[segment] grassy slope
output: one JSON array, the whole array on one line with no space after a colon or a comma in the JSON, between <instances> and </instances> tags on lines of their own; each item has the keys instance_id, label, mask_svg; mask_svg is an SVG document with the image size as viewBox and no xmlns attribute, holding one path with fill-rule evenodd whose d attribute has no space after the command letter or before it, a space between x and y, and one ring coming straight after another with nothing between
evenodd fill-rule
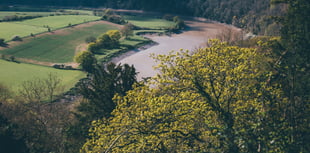
<instances>
[{"instance_id":1,"label":"grassy slope","mask_svg":"<svg viewBox=\"0 0 310 153\"><path fill-rule=\"evenodd\" d=\"M137 16L124 16L124 19L133 24L140 27L144 27L152 29L157 29L170 28L168 27L174 26L175 23L173 22L162 19L152 18L153 17Z\"/></svg>"},{"instance_id":2,"label":"grassy slope","mask_svg":"<svg viewBox=\"0 0 310 153\"><path fill-rule=\"evenodd\" d=\"M6 40L10 40L14 35L18 35L22 37L28 36L32 33L35 34L47 31L47 28L42 27L48 25L53 31L53 29L57 29L68 26L70 24L75 25L73 24L78 24L90 21L98 20L100 17L84 15L64 15L62 16L51 16L39 18L32 19L19 22L1 22L0 25L0 38L4 38Z\"/></svg>"},{"instance_id":3,"label":"grassy slope","mask_svg":"<svg viewBox=\"0 0 310 153\"><path fill-rule=\"evenodd\" d=\"M65 90L67 90L72 87L73 87L76 82L80 79L86 76L85 75L84 73L80 71L68 70L61 70L48 67L41 66L30 64L26 64L22 63L20 64L3 60L0 60L0 82L10 87L13 91L17 91L22 83L24 81L25 81L37 78L45 78L49 73L56 74L62 79L63 85L65 85Z\"/></svg>"},{"instance_id":4,"label":"grassy slope","mask_svg":"<svg viewBox=\"0 0 310 153\"><path fill-rule=\"evenodd\" d=\"M0 51L0 53L5 54L13 55L17 57L33 59L39 61L51 62L60 63L71 62L75 54L75 50L77 46L84 42L86 37L92 36L96 37L103 33L107 31L116 28L109 25L103 24L96 24L90 27L78 28L80 29L74 28L66 28L64 34L59 35L53 34L55 35L46 35L41 37L37 37L33 38L30 42L22 44L13 48L4 50L5 51Z\"/></svg>"}]
</instances>

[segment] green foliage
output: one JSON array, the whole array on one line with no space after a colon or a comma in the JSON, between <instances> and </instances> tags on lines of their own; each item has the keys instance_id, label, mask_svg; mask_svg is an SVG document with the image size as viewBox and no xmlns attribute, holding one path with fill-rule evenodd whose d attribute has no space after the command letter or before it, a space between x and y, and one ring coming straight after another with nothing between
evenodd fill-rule
<instances>
[{"instance_id":1,"label":"green foliage","mask_svg":"<svg viewBox=\"0 0 310 153\"><path fill-rule=\"evenodd\" d=\"M108 34L112 40L117 41L119 41L120 37L121 39L121 34L119 30L110 30L105 33Z\"/></svg>"},{"instance_id":2,"label":"green foliage","mask_svg":"<svg viewBox=\"0 0 310 153\"><path fill-rule=\"evenodd\" d=\"M8 44L5 43L5 39L1 38L0 39L0 46L6 46Z\"/></svg>"},{"instance_id":3,"label":"green foliage","mask_svg":"<svg viewBox=\"0 0 310 153\"><path fill-rule=\"evenodd\" d=\"M87 51L83 51L79 53L74 57L74 61L78 63L82 66L83 70L85 70L87 72L91 72L93 71L93 67L96 63L96 59L95 59L93 54L91 52Z\"/></svg>"},{"instance_id":4,"label":"green foliage","mask_svg":"<svg viewBox=\"0 0 310 153\"><path fill-rule=\"evenodd\" d=\"M77 108L78 112L77 111L76 115L78 119L78 123L70 128L70 134L80 143L84 143L85 139L86 140L91 121L98 119L103 117L107 119L111 117L111 113L115 108L117 104L113 102L113 98L115 94L126 95L127 91L132 89L133 84L137 82L136 77L137 72L136 72L134 67L126 64L124 65L117 65L113 63L110 63L106 65L97 65L94 70L93 73L89 74L89 77L81 82L78 92L87 100L82 102Z\"/></svg>"},{"instance_id":5,"label":"green foliage","mask_svg":"<svg viewBox=\"0 0 310 153\"><path fill-rule=\"evenodd\" d=\"M88 46L88 51L89 51L93 53L99 53L99 50L102 49L111 49L118 48L119 46L119 39L121 38L121 34L119 30L110 30L105 33L101 35L97 38L96 42L90 43Z\"/></svg>"},{"instance_id":6,"label":"green foliage","mask_svg":"<svg viewBox=\"0 0 310 153\"><path fill-rule=\"evenodd\" d=\"M279 50L275 50L275 54L278 59L276 66L276 71L279 74L276 77L278 82L282 84L282 88L289 100L288 104L284 106L283 114L289 114L284 116L285 126L285 133L288 137L284 140L286 151L289 152L306 152L310 150L309 145L310 134L309 125L310 120L309 116L310 112L310 104L309 106L310 98L309 94L310 88L310 62L310 55L309 51L310 47L310 35L309 31L310 25L310 1L304 0L283 0L288 6L287 14L283 18L282 22L283 26L281 30L281 40L284 47L279 54Z\"/></svg>"},{"instance_id":7,"label":"green foliage","mask_svg":"<svg viewBox=\"0 0 310 153\"><path fill-rule=\"evenodd\" d=\"M91 139L86 142L80 152L235 152L278 151L281 140L268 133L272 131L264 123L268 110L273 108L268 105L274 102L287 102L281 96L281 91L275 86L267 86L267 79L270 74L262 63L265 57L253 49L235 47L216 41L211 41L211 47L199 49L193 53L181 50L180 52L155 57L159 63L157 67L161 73L143 86L137 87L128 92L126 96L115 96L116 109L112 113L113 117L109 120L101 120L93 121L90 131ZM269 144L272 140L277 144Z\"/></svg>"},{"instance_id":8,"label":"green foliage","mask_svg":"<svg viewBox=\"0 0 310 153\"><path fill-rule=\"evenodd\" d=\"M129 23L125 25L124 25L122 29L120 31L123 37L124 36L126 38L130 37L128 36L133 36L134 25Z\"/></svg>"}]
</instances>

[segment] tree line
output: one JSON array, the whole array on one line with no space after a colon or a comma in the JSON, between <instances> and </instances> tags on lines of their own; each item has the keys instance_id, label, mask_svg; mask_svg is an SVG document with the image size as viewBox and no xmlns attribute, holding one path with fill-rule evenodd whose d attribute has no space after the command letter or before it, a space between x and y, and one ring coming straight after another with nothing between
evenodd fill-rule
<instances>
[{"instance_id":1,"label":"tree line","mask_svg":"<svg viewBox=\"0 0 310 153\"><path fill-rule=\"evenodd\" d=\"M279 35L278 28L279 30L279 25L274 23L272 19L272 16L283 14L286 7L278 5L276 6L270 6L269 0L249 0L245 1L233 0L220 0L222 1L214 0L167 0L169 1L161 0L120 0L116 1L112 0L81 0L73 1L69 0L61 1L47 0L43 1L39 0L31 1L27 0L10 2L10 1L5 0L0 2L0 4L8 4L12 5L17 4L23 5L52 6L80 6L91 7L131 9L136 9L148 11L154 11L164 13L170 13L193 16L205 17L214 20L230 24L233 24L239 27L247 29L257 34Z\"/></svg>"}]
</instances>

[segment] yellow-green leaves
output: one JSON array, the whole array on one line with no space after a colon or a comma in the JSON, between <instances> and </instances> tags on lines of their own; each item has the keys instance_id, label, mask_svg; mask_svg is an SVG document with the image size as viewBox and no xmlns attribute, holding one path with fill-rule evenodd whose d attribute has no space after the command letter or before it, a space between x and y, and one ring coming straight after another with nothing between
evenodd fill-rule
<instances>
[{"instance_id":1,"label":"yellow-green leaves","mask_svg":"<svg viewBox=\"0 0 310 153\"><path fill-rule=\"evenodd\" d=\"M260 119L263 118L264 104L269 103L263 97L264 92L271 90L266 87L266 74L260 66L260 61L263 57L253 49L230 46L217 40L211 40L211 47L199 49L193 52L182 50L165 55L152 56L160 63L156 68L162 72L142 86L137 87L133 90L128 92L126 97L122 97L118 96L114 98L118 105L113 114L114 116L108 121L101 124L94 123L91 133L92 138L84 146L82 151L97 152L103 152L107 151L114 152L234 152L242 150L248 152L249 148L239 146L246 146L250 143L245 136L260 128ZM253 141L255 141L260 136L256 136Z\"/></svg>"}]
</instances>

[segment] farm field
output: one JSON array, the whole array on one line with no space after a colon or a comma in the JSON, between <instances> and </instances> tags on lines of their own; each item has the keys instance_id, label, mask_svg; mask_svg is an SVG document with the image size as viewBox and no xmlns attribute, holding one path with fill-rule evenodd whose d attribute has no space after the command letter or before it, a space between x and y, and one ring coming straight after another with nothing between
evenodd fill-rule
<instances>
[{"instance_id":1,"label":"farm field","mask_svg":"<svg viewBox=\"0 0 310 153\"><path fill-rule=\"evenodd\" d=\"M4 19L7 16L11 16L15 15L20 16L28 16L26 15L33 16L39 16L37 15L44 16L48 16L52 14L54 14L57 12L23 12L7 11L0 11L0 20Z\"/></svg>"},{"instance_id":2,"label":"farm field","mask_svg":"<svg viewBox=\"0 0 310 153\"><path fill-rule=\"evenodd\" d=\"M0 11L0 20L4 19L7 16L14 16L12 15L21 16L46 16L61 15L65 15L67 13L78 13L80 15L92 15L92 11L84 10L83 10L66 9L62 10L53 10L44 12L44 11L26 11Z\"/></svg>"},{"instance_id":3,"label":"farm field","mask_svg":"<svg viewBox=\"0 0 310 153\"><path fill-rule=\"evenodd\" d=\"M0 82L9 87L14 91L17 91L22 83L25 81L32 80L36 78L46 78L49 73L56 74L61 79L64 86L65 86L65 90L67 90L74 86L75 83L80 79L84 77L85 77L85 73L81 72L82 71L70 70L62 70L49 67L41 66L30 64L10 62L4 60L0 60Z\"/></svg>"},{"instance_id":4,"label":"farm field","mask_svg":"<svg viewBox=\"0 0 310 153\"><path fill-rule=\"evenodd\" d=\"M169 21L162 19L158 19L153 17L141 16L124 16L124 19L133 24L137 26L146 28L155 29L163 29L168 28L175 25L175 23L171 21Z\"/></svg>"},{"instance_id":5,"label":"farm field","mask_svg":"<svg viewBox=\"0 0 310 153\"><path fill-rule=\"evenodd\" d=\"M79 24L83 23L100 19L100 17L85 15L63 15L59 16L50 16L38 18L16 22L1 22L0 25L0 38L4 38L6 41L10 40L13 36L17 35L21 37L29 36L32 32L32 34L36 34L48 31L48 30L47 26L51 28L51 30L59 29L65 27L66 27L70 24L72 25Z\"/></svg>"},{"instance_id":6,"label":"farm field","mask_svg":"<svg viewBox=\"0 0 310 153\"><path fill-rule=\"evenodd\" d=\"M60 31L62 32L53 33L38 37L30 38L29 42L23 43L15 47L0 51L0 54L7 54L15 56L15 57L32 59L34 60L48 62L61 63L72 62L76 51L79 45L85 43L85 39L90 36L98 37L100 34L104 33L109 30L116 29L116 27L104 23L99 21L95 24L88 26L77 28L79 27L67 28Z\"/></svg>"}]
</instances>

